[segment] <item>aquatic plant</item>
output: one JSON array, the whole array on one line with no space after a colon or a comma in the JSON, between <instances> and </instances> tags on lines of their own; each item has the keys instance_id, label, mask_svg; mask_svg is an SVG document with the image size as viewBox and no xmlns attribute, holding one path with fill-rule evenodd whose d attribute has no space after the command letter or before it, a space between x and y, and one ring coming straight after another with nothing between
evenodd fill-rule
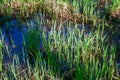
<instances>
[{"instance_id":1,"label":"aquatic plant","mask_svg":"<svg viewBox=\"0 0 120 80\"><path fill-rule=\"evenodd\" d=\"M109 80L115 79L119 80L120 76L118 70L117 62L115 58L116 54L116 48L114 44L108 41L112 38L108 38L108 33L104 31L106 31L110 29L106 29L106 19L108 18L104 18L100 19L100 15L99 10L96 10L97 5L96 2L89 0L72 0L69 5L69 0L35 0L34 2L30 0L23 0L20 2L19 0L15 0L15 2L11 2L9 3L4 0L2 5L0 5L1 8L0 15L4 14L4 9L5 10L7 10L5 13L9 13L12 17L11 13L17 16L20 15L20 17L32 19L31 18L30 16L35 16L36 12L41 12L39 16L35 17L36 25L36 27L33 23L32 27L29 23L27 26L29 30L23 35L24 41L23 40L24 46L22 52L23 58L22 56L23 61L21 64L19 60L19 56L15 55L11 55L10 54L11 53L6 44L5 48L6 52L11 60L11 56L12 56L12 60L10 63L4 64L2 61L4 57L2 56L4 55L1 51L3 44L2 40L1 39L0 46L0 79L2 80L6 79L14 80L12 79L19 80L23 80L21 79L30 80L40 80L38 79L45 80L43 79L52 80L56 79L59 80L100 80L98 79ZM109 2L106 2L104 6L108 9L107 4ZM107 28L111 28L111 23L110 25L109 23ZM51 24L46 26L47 21ZM97 26L92 29L88 26L94 27L92 26ZM108 1L110 0L101 0L103 1ZM79 7L81 11L82 10L80 13L79 9ZM48 28L46 29L44 31L44 28Z\"/></svg>"},{"instance_id":2,"label":"aquatic plant","mask_svg":"<svg viewBox=\"0 0 120 80\"><path fill-rule=\"evenodd\" d=\"M29 30L25 35L25 45L24 43L25 47L23 48L27 49L28 56L31 60L36 58L38 54L39 50L40 51L39 47L41 46L40 43L41 36L39 32L36 30Z\"/></svg>"}]
</instances>

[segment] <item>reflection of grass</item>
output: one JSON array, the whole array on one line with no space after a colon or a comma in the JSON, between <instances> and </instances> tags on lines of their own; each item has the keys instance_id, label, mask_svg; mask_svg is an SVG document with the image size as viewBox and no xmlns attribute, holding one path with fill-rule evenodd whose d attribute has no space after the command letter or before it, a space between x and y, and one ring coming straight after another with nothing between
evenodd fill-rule
<instances>
[{"instance_id":1,"label":"reflection of grass","mask_svg":"<svg viewBox=\"0 0 120 80\"><path fill-rule=\"evenodd\" d=\"M115 61L116 51L114 45L109 45L105 43L106 36L104 36L104 21L105 23L104 18L101 24L97 23L96 22L96 18L99 18L99 11L94 12L96 4L90 2L92 1L89 0L81 0L80 5L75 1L73 1L73 6L77 5L75 9L76 10L79 8L84 11L82 13L83 15L88 17L82 17L78 18L81 22L83 27L84 26L86 22L85 21L90 18L92 18L95 25L96 24L97 24L95 31L91 30L89 34L85 34L86 30L84 27L81 32L75 23L74 25L71 23L66 24L66 30L62 29L56 29L58 23L54 22L53 17L55 20L54 16L59 13L59 9L58 12L54 13L49 13L49 11L51 12L52 11L51 7L48 11L49 15L52 16L50 20L54 23L50 25L52 30L48 33L48 37L47 34L42 30L41 29L43 19L39 22L38 20L37 28L36 29L30 30L24 35L25 39L24 44L25 46L23 50L23 55L27 54L30 56L25 56L25 64L23 68L19 62L18 56L14 55L13 58L13 62L10 64L5 65L5 68L1 67L2 65L2 60L0 63L0 71L2 71L0 74L0 79L14 79L19 80L23 79L28 80L37 80L41 79L42 80L47 79L47 80L51 79L52 80L56 79L65 80L100 80L110 80L115 79L119 80L118 73L116 69ZM43 42L42 43L42 48L40 49L39 41ZM3 51L2 50L2 42L0 45L0 51ZM1 53L0 59L4 58L2 52ZM25 6L20 9L22 10L21 15L24 10ZM65 4L70 0L66 0L66 3L63 5L67 5ZM63 26L62 23L59 23L60 26ZM32 58L34 59L34 63L30 63L33 61ZM73 11L73 15L76 14ZM57 16L61 16L63 15L59 15ZM6 51L10 53L8 50ZM46 8L47 10L47 5ZM102 24L102 28L101 27Z\"/></svg>"}]
</instances>

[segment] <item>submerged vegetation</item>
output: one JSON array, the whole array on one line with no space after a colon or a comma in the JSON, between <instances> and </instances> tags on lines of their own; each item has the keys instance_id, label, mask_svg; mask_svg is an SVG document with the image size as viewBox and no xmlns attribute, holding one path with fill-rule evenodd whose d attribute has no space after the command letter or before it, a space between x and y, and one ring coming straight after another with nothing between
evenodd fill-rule
<instances>
[{"instance_id":1,"label":"submerged vegetation","mask_svg":"<svg viewBox=\"0 0 120 80\"><path fill-rule=\"evenodd\" d=\"M3 29L2 24L6 22L7 25L8 21L14 18L27 26L27 31L23 34L21 38L23 39L21 48L22 48L21 52L22 58L17 55L20 52L13 53L8 45L6 45L4 38L5 35L1 34L0 36L0 79L3 80L120 80L120 59L119 61L120 54L120 31L119 33L120 27L120 0L32 0L2 0L0 3L0 21L1 33ZM8 34L10 42L14 44L14 42L9 34L9 29L8 25L4 27L7 35ZM112 37L116 34L118 34L117 41L116 45ZM35 24L26 23L29 20L34 20ZM5 54L9 60L8 62L5 62ZM16 49L17 45L12 47L12 49ZM19 26L14 26L17 27Z\"/></svg>"}]
</instances>

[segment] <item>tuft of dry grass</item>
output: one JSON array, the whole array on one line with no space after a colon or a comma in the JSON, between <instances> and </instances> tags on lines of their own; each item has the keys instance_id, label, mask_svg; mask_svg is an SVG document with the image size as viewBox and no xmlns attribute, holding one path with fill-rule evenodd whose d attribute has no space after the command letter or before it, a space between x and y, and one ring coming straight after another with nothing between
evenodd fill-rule
<instances>
[{"instance_id":1,"label":"tuft of dry grass","mask_svg":"<svg viewBox=\"0 0 120 80\"><path fill-rule=\"evenodd\" d=\"M111 3L111 0L97 0L97 5L99 9L101 9L105 8L105 6Z\"/></svg>"},{"instance_id":2,"label":"tuft of dry grass","mask_svg":"<svg viewBox=\"0 0 120 80\"><path fill-rule=\"evenodd\" d=\"M5 15L6 15L7 11L6 10L10 9L11 11L11 16L19 16L23 18L21 19L27 18L34 14L35 13L40 12L44 12L45 16L45 20L49 22L47 22L50 26L52 23L53 18L55 21L56 19L56 22L58 26L62 23L67 22L65 21L69 21L74 24L80 24L84 22L84 24L86 24L90 26L90 27L94 27L95 25L94 23L99 23L100 20L99 19L97 20L96 18L96 22L94 22L94 19L92 19L80 13L77 13L74 8L74 7L69 4L62 2L61 2L54 0L46 0L43 2L27 2L23 3L20 1L11 2L11 3L6 2L3 6L1 10L0 14Z\"/></svg>"},{"instance_id":3,"label":"tuft of dry grass","mask_svg":"<svg viewBox=\"0 0 120 80\"><path fill-rule=\"evenodd\" d=\"M19 16L21 13L22 15L21 16L23 17L27 16L26 13L29 14L29 15L34 13L35 11L36 13L39 7L39 3L35 2L29 3L31 2L25 3L25 4L19 1L16 2L14 2L8 3L8 2L4 4L1 10L1 14L4 15L8 14L7 13L7 10L10 9L11 11L11 16ZM21 11L23 7L24 12L22 14Z\"/></svg>"},{"instance_id":4,"label":"tuft of dry grass","mask_svg":"<svg viewBox=\"0 0 120 80\"><path fill-rule=\"evenodd\" d=\"M116 19L120 19L120 6L115 10L111 11L110 16L112 17L110 18Z\"/></svg>"},{"instance_id":5,"label":"tuft of dry grass","mask_svg":"<svg viewBox=\"0 0 120 80\"><path fill-rule=\"evenodd\" d=\"M110 16L113 20L114 19L120 19L120 7L119 5L116 9L112 9L110 6L111 4L112 6L112 1L110 0L97 0L97 3L98 9L102 10L106 8L106 6L107 8L109 4L110 11L109 10ZM115 5L116 5L116 4L115 3Z\"/></svg>"}]
</instances>

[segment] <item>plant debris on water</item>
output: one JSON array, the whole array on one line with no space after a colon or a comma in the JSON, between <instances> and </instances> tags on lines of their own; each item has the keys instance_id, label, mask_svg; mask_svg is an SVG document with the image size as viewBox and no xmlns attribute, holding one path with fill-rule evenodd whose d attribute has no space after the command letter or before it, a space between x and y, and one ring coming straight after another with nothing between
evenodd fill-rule
<instances>
[{"instance_id":1,"label":"plant debris on water","mask_svg":"<svg viewBox=\"0 0 120 80\"><path fill-rule=\"evenodd\" d=\"M120 31L119 33L120 27L120 0L32 0L2 0L0 3L0 80L120 80Z\"/></svg>"}]
</instances>

